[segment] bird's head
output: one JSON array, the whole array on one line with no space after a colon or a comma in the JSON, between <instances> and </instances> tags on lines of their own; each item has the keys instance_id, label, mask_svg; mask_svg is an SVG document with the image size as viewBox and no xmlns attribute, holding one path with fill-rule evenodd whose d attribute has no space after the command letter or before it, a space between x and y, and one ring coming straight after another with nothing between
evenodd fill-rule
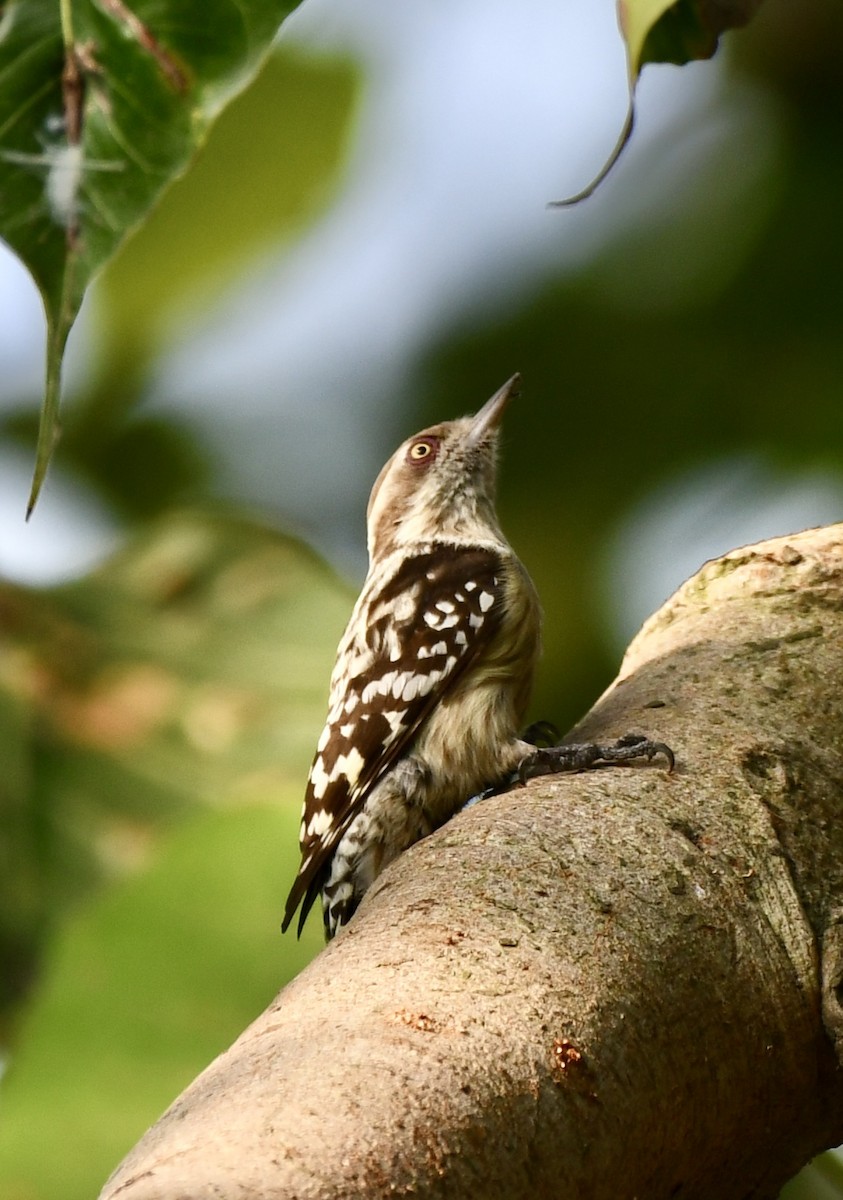
<instances>
[{"instance_id":1,"label":"bird's head","mask_svg":"<svg viewBox=\"0 0 843 1200\"><path fill-rule=\"evenodd\" d=\"M395 549L439 540L461 544L501 539L494 505L499 428L507 405L520 389L520 375L516 374L474 415L435 425L406 440L385 464L373 486L367 510L368 541L370 561Z\"/></svg>"}]
</instances>

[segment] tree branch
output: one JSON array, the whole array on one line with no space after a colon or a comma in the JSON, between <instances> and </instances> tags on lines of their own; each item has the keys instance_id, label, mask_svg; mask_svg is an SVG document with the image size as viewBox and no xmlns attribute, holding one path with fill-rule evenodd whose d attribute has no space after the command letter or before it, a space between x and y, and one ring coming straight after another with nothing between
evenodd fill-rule
<instances>
[{"instance_id":1,"label":"tree branch","mask_svg":"<svg viewBox=\"0 0 843 1200\"><path fill-rule=\"evenodd\" d=\"M704 567L651 619L630 647L619 677L571 736L599 740L639 730L672 744L679 764L673 777L652 766L540 779L469 809L400 858L374 886L353 922L181 1096L122 1164L103 1191L107 1200L194 1198L487 1197L692 1198L771 1197L810 1156L843 1138L843 888L843 524L738 550Z\"/></svg>"}]
</instances>

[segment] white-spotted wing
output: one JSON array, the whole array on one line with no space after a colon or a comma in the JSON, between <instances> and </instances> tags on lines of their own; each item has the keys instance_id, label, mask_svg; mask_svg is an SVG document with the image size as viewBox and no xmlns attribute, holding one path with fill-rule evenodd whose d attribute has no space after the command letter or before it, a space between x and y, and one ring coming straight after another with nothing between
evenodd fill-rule
<instances>
[{"instance_id":1,"label":"white-spotted wing","mask_svg":"<svg viewBox=\"0 0 843 1200\"><path fill-rule=\"evenodd\" d=\"M408 558L382 586L375 576L365 587L355 612L367 616L362 624L354 616L342 642L332 683L327 719L311 769L304 804L300 840L303 860L286 904L282 929L286 929L300 903L299 933L327 874L334 849L374 786L411 747L433 707L481 654L499 626L502 604L501 560L493 550L439 546L426 553Z\"/></svg>"}]
</instances>

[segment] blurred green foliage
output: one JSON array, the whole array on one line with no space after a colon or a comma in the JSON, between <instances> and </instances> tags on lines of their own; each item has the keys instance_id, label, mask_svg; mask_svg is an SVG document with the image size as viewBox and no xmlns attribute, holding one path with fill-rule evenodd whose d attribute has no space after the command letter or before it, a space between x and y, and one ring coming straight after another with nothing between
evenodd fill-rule
<instances>
[{"instance_id":1,"label":"blurred green foliage","mask_svg":"<svg viewBox=\"0 0 843 1200\"><path fill-rule=\"evenodd\" d=\"M794 1179L787 1184L780 1194L779 1200L838 1200L843 1193L843 1166L839 1150L822 1155L816 1159Z\"/></svg>"},{"instance_id":2,"label":"blurred green foliage","mask_svg":"<svg viewBox=\"0 0 843 1200\"><path fill-rule=\"evenodd\" d=\"M0 842L0 1028L13 1049L0 1120L0 1195L9 1198L89 1197L146 1124L314 952L321 939L314 922L300 946L278 933L284 896L297 867L297 827L302 785L324 712L325 684L351 597L308 550L250 519L188 510L163 518L87 580L43 592L6 585L0 587L0 734L5 771L0 793L4 817ZM35 996L22 1023L20 1003ZM173 834L176 816L190 821ZM53 1153L43 1153L48 1128Z\"/></svg>"},{"instance_id":3,"label":"blurred green foliage","mask_svg":"<svg viewBox=\"0 0 843 1200\"><path fill-rule=\"evenodd\" d=\"M105 877L116 877L144 862L156 830L198 805L225 806L269 800L289 786L300 791L325 703L325 683L350 597L306 549L251 520L197 512L176 512L154 524L128 548L83 581L41 592L5 584L0 592L3 632L0 680L5 714L3 759L14 765L4 784L4 811L15 819L5 824L0 896L0 962L5 1012L26 989L45 941L57 923Z\"/></svg>"},{"instance_id":4,"label":"blurred green foliage","mask_svg":"<svg viewBox=\"0 0 843 1200\"><path fill-rule=\"evenodd\" d=\"M319 932L310 927L301 948L276 934L283 898L295 866L296 825L303 781L322 716L330 664L352 596L306 551L255 520L206 506L214 471L187 427L135 410L155 361L190 319L270 248L296 235L327 203L341 169L358 88L352 68L283 51L219 120L200 159L106 271L99 290L100 356L69 410L62 459L137 527L125 552L83 581L51 590L0 587L0 807L0 1000L11 1063L1 1091L0 1195L11 1200L83 1200L178 1090L237 1034L317 947ZM645 211L575 276L547 282L519 302L501 303L495 318L441 341L400 401L417 410L426 396L431 420L455 415L487 396L517 368L526 378L526 395L508 429L500 503L506 529L534 575L546 610L546 657L533 715L570 725L609 681L616 666L601 619L597 578L606 541L632 506L667 480L726 453L760 454L786 471L821 465L843 471L842 345L839 332L841 266L839 108L843 15L834 0L813 0L804 7L781 6L734 40L733 75L761 80L777 107L777 144L754 184L732 192L723 173L696 179L654 220ZM32 436L31 397L5 423L6 436ZM792 1196L829 1195L804 1175Z\"/></svg>"},{"instance_id":5,"label":"blurred green foliage","mask_svg":"<svg viewBox=\"0 0 843 1200\"><path fill-rule=\"evenodd\" d=\"M83 907L50 949L37 1001L31 1006L4 1092L0 1130L0 1192L5 1200L90 1200L143 1130L214 1056L225 1048L319 948L322 931L312 922L301 943L281 942L278 923L286 888L297 867L298 783L277 788L265 780L262 794L231 810L192 817L164 842L148 870Z\"/></svg>"}]
</instances>

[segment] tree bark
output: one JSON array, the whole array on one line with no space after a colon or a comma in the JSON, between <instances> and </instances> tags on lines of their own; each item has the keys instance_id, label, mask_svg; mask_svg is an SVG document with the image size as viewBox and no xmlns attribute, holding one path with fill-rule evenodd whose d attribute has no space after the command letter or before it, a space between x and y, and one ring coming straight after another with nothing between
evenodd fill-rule
<instances>
[{"instance_id":1,"label":"tree bark","mask_svg":"<svg viewBox=\"0 0 843 1200\"><path fill-rule=\"evenodd\" d=\"M708 564L651 618L628 651L619 676L571 737L598 741L636 730L670 743L678 758L674 776L654 765L543 778L472 807L398 859L372 889L352 923L180 1097L120 1166L101 1194L108 1200L258 1200L391 1196L487 1198L573 1197L597 1200L769 1197L816 1152L843 1139L843 820L843 524L746 547Z\"/></svg>"}]
</instances>

